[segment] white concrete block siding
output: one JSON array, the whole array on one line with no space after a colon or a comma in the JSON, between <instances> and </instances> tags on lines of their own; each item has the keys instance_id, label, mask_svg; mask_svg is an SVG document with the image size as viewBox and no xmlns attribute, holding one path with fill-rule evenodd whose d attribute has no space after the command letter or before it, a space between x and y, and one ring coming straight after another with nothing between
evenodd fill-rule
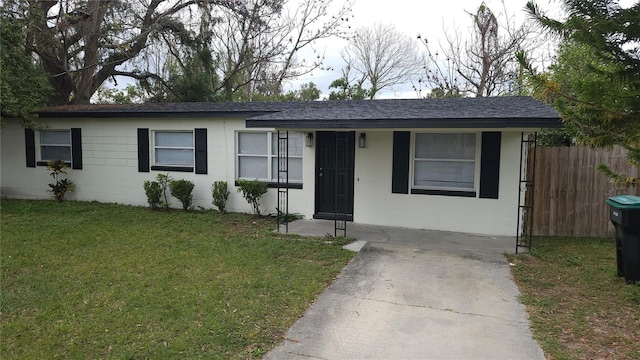
<instances>
[{"instance_id":1,"label":"white concrete block siding","mask_svg":"<svg viewBox=\"0 0 640 360\"><path fill-rule=\"evenodd\" d=\"M195 208L212 208L211 187L214 181L227 181L231 192L227 207L229 211L251 213L251 208L236 190L236 132L241 131L270 131L274 129L246 129L244 118L178 117L170 118L40 118L40 122L52 129L82 128L83 170L68 169L68 177L77 185L75 191L66 195L69 200L101 201L141 206L148 206L142 182L154 179L158 173L167 173L175 179L185 179L195 182L193 195ZM502 131L501 145L499 199L413 194L395 194L391 192L392 170L393 130L356 130L356 138L361 131L367 133L367 148L355 148L354 221L358 223L453 231L492 235L515 235L517 223L518 186L520 159L520 129L486 129L486 131ZM207 128L208 174L160 171L138 172L137 128L156 130L192 130L196 128ZM45 166L26 167L24 130L17 122L7 119L1 134L0 193L4 197L34 199L49 199L48 185L52 180ZM303 189L289 189L289 212L302 214L307 219L313 218L315 195L315 147L303 147ZM277 190L271 188L261 201L264 213L275 213ZM463 130L459 129L401 129L409 131L472 132L480 134L484 129ZM39 160L38 135L36 131L36 160ZM174 198L172 202L173 207L180 208L180 202Z\"/></svg>"},{"instance_id":2,"label":"white concrete block siding","mask_svg":"<svg viewBox=\"0 0 640 360\"><path fill-rule=\"evenodd\" d=\"M231 192L227 206L228 211L251 213L251 208L237 191L235 185L235 133L240 130L246 131L243 119L172 118L98 119L87 118L77 119L50 119L42 118L38 120L50 129L67 129L82 128L83 170L67 169L67 177L77 185L75 191L67 194L68 200L100 201L142 206L148 206L143 186L144 180L155 180L156 174L169 174L172 178L189 180L195 183L193 194L195 208L216 208L212 203L211 188L214 181L227 181ZM148 128L152 130L192 130L196 128L207 128L208 174L162 171L138 172L137 128ZM27 167L25 159L25 142L24 129L15 121L7 120L1 134L0 195L4 197L32 199L49 199L48 185L52 180L45 166ZM307 218L313 215L313 172L304 171L303 189L290 189L290 211L305 214ZM261 207L265 213L276 213L276 189L270 189L263 198ZM313 158L312 148L305 148L305 158ZM182 207L177 199L172 198L172 206L176 208ZM36 160L39 160L38 136L36 131ZM266 131L274 129L253 129L247 131ZM307 179L307 174L311 174L308 184L304 183Z\"/></svg>"},{"instance_id":3,"label":"white concrete block siding","mask_svg":"<svg viewBox=\"0 0 640 360\"><path fill-rule=\"evenodd\" d=\"M356 148L355 160L354 213L354 221L362 223L424 229L428 229L482 234L515 236L517 221L518 190L520 157L520 132L502 131L501 145L499 199L485 199L470 197L412 194L392 194L391 189L392 149L393 131L375 131L367 130L367 148ZM412 132L458 132L461 130L441 129L435 130L425 129L413 129ZM476 190L479 185L479 159L476 163ZM491 132L499 129L486 129ZM481 133L481 129L473 132Z\"/></svg>"}]
</instances>

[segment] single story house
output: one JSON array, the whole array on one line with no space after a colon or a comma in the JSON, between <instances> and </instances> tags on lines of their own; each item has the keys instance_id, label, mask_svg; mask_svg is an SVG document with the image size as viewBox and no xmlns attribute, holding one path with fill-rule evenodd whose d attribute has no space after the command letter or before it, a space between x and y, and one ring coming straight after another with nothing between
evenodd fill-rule
<instances>
[{"instance_id":1,"label":"single story house","mask_svg":"<svg viewBox=\"0 0 640 360\"><path fill-rule=\"evenodd\" d=\"M157 174L168 174L175 179L186 179L196 183L193 195L195 207L213 208L211 190L214 181L227 181L231 192L227 207L229 211L250 212L250 207L236 190L236 179L260 179L273 187L263 198L261 208L267 213L276 213L280 189L287 189L288 212L300 214L305 218L334 218L338 212L348 220L361 223L498 235L516 235L519 215L522 135L545 128L561 126L560 116L552 108L528 96L454 99L404 99L360 101L217 103L168 103L125 105L90 105L47 108L41 112L39 122L46 126L36 130L22 128L17 121L6 119L1 135L0 192L3 197L38 199L49 198L48 188L51 178L46 168L46 161L59 158L71 164L67 175L77 186L66 198L73 200L93 200L143 206L148 205L142 182L155 179ZM174 198L172 206L179 207L179 202Z\"/></svg>"}]
</instances>

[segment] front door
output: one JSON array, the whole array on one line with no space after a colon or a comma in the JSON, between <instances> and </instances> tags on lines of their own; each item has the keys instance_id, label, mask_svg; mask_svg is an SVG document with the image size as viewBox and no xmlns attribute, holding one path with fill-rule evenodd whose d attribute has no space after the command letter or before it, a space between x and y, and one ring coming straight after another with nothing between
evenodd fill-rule
<instances>
[{"instance_id":1,"label":"front door","mask_svg":"<svg viewBox=\"0 0 640 360\"><path fill-rule=\"evenodd\" d=\"M355 132L333 132L324 131L316 133L316 177L315 200L315 213L314 218L325 219L335 219L337 214L338 219L353 221L354 173L355 149Z\"/></svg>"}]
</instances>

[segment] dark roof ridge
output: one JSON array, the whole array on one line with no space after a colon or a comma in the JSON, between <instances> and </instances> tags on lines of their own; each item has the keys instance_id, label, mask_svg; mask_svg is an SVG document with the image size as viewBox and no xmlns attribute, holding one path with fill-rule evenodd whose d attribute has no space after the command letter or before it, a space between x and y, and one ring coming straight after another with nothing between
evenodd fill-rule
<instances>
[{"instance_id":1,"label":"dark roof ridge","mask_svg":"<svg viewBox=\"0 0 640 360\"><path fill-rule=\"evenodd\" d=\"M499 97L455 98L439 99L396 99L278 102L219 102L179 103L111 104L76 105L45 108L40 112L40 116L51 118L87 117L94 118L136 118L220 117L226 116L246 119L246 127L311 128L315 127L330 128L360 127L395 128L416 126L437 127L449 125L481 127L482 123L489 124L493 127L561 127L560 117L553 108L531 97L525 96L505 96Z\"/></svg>"},{"instance_id":2,"label":"dark roof ridge","mask_svg":"<svg viewBox=\"0 0 640 360\"><path fill-rule=\"evenodd\" d=\"M423 127L435 128L456 127L468 127L481 128L485 125L492 128L510 127L525 128L562 127L558 113L551 107L531 97L525 96L506 96L500 97L433 99L400 99L378 100L366 103L362 101L332 103L325 106L305 109L286 109L282 111L247 118L247 127L302 128L400 128Z\"/></svg>"},{"instance_id":3,"label":"dark roof ridge","mask_svg":"<svg viewBox=\"0 0 640 360\"><path fill-rule=\"evenodd\" d=\"M219 112L274 112L299 108L354 105L373 104L379 105L392 103L453 102L487 101L487 99L504 98L530 98L526 96L513 96L511 97L489 97L430 99L413 98L401 99L345 100L299 101L254 101L232 102L156 102L125 104L84 104L64 105L44 107L39 113L44 114L86 112L130 112L134 113L155 112L198 112L202 111Z\"/></svg>"}]
</instances>

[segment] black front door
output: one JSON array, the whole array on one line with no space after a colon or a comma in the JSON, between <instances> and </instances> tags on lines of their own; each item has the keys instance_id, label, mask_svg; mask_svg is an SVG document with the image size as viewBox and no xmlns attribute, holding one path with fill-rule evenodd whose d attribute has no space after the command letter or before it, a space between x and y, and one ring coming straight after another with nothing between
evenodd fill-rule
<instances>
[{"instance_id":1,"label":"black front door","mask_svg":"<svg viewBox=\"0 0 640 360\"><path fill-rule=\"evenodd\" d=\"M354 172L355 150L355 132L316 132L316 178L315 201L315 218L326 219L335 219L336 215L340 219L353 220Z\"/></svg>"}]
</instances>

